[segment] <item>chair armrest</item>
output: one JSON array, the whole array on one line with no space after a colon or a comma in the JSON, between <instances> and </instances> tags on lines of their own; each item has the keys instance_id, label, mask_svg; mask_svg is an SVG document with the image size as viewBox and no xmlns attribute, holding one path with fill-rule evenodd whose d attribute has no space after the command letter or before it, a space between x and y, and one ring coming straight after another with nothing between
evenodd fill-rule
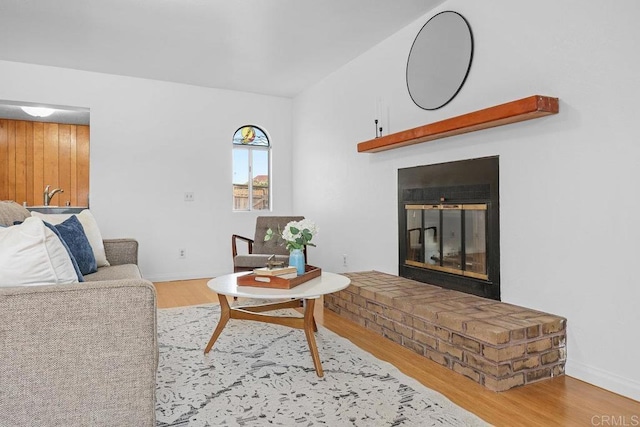
<instances>
[{"instance_id":1,"label":"chair armrest","mask_svg":"<svg viewBox=\"0 0 640 427\"><path fill-rule=\"evenodd\" d=\"M124 425L155 426L155 386L158 355L156 309L156 295L153 283L140 279L93 282L80 284L10 287L0 287L0 401L0 425L32 425L35 420L46 420L46 425L83 426Z\"/></svg>"},{"instance_id":2,"label":"chair armrest","mask_svg":"<svg viewBox=\"0 0 640 427\"><path fill-rule=\"evenodd\" d=\"M124 238L122 239L107 239L103 240L107 260L111 265L134 264L138 265L138 242L134 239Z\"/></svg>"},{"instance_id":3,"label":"chair armrest","mask_svg":"<svg viewBox=\"0 0 640 427\"><path fill-rule=\"evenodd\" d=\"M234 234L232 236L232 255L234 259L238 254L237 251L237 240L240 240L246 242L248 247L248 253L251 254L253 253L253 246L254 240L249 238Z\"/></svg>"}]
</instances>

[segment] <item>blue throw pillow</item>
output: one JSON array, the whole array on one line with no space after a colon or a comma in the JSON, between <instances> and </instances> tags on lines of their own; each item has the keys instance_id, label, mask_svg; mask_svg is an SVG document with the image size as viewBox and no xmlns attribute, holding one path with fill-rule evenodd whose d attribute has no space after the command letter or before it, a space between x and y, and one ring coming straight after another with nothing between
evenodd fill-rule
<instances>
[{"instance_id":1,"label":"blue throw pillow","mask_svg":"<svg viewBox=\"0 0 640 427\"><path fill-rule=\"evenodd\" d=\"M75 271L79 282L85 282L84 278L80 270L76 260L65 241L58 230L55 226L45 221L43 221L46 227L50 229L58 238L69 255Z\"/></svg>"},{"instance_id":2,"label":"blue throw pillow","mask_svg":"<svg viewBox=\"0 0 640 427\"><path fill-rule=\"evenodd\" d=\"M97 271L97 265L95 257L82 225L75 215L74 215L63 222L54 226L59 232L62 238L69 248L75 259L82 274L84 275L93 273Z\"/></svg>"}]
</instances>

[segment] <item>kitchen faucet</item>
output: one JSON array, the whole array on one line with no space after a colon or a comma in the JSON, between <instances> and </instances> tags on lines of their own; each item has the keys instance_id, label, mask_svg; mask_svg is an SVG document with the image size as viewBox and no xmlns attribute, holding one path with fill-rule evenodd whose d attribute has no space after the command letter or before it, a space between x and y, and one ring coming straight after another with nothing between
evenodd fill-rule
<instances>
[{"instance_id":1,"label":"kitchen faucet","mask_svg":"<svg viewBox=\"0 0 640 427\"><path fill-rule=\"evenodd\" d=\"M64 191L63 189L57 188L49 192L50 186L51 185L47 185L44 191L44 206L49 206L49 204L52 198L58 193L63 193Z\"/></svg>"}]
</instances>

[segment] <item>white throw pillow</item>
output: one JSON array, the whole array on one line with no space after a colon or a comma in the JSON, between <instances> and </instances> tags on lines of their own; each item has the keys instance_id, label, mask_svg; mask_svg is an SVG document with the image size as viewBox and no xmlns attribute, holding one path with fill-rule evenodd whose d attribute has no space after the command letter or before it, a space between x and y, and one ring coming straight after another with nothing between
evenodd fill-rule
<instances>
[{"instance_id":1,"label":"white throw pillow","mask_svg":"<svg viewBox=\"0 0 640 427\"><path fill-rule=\"evenodd\" d=\"M95 219L89 210L85 209L76 215L82 226L93 251L96 262L98 267L108 266L110 265L107 260L103 242L103 239ZM32 212L32 216L38 217L47 222L55 225L63 222L74 214L44 214L36 212Z\"/></svg>"},{"instance_id":2,"label":"white throw pillow","mask_svg":"<svg viewBox=\"0 0 640 427\"><path fill-rule=\"evenodd\" d=\"M78 277L67 251L54 232L45 226L41 219L34 217L29 217L22 224L0 229L0 287L23 285L29 286L47 284L65 284L78 282Z\"/></svg>"}]
</instances>

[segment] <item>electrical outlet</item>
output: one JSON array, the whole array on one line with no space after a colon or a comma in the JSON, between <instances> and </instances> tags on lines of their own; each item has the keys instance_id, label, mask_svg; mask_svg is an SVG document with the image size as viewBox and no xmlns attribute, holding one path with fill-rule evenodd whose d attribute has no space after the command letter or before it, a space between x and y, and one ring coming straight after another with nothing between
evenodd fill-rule
<instances>
[{"instance_id":1,"label":"electrical outlet","mask_svg":"<svg viewBox=\"0 0 640 427\"><path fill-rule=\"evenodd\" d=\"M182 248L183 249L179 249L179 253L178 258L181 259L185 259L186 257L186 249Z\"/></svg>"},{"instance_id":2,"label":"electrical outlet","mask_svg":"<svg viewBox=\"0 0 640 427\"><path fill-rule=\"evenodd\" d=\"M347 254L343 254L343 266L346 267L347 267Z\"/></svg>"},{"instance_id":3,"label":"electrical outlet","mask_svg":"<svg viewBox=\"0 0 640 427\"><path fill-rule=\"evenodd\" d=\"M194 193L192 192L185 192L184 195L184 201L187 202L191 202L195 200Z\"/></svg>"}]
</instances>

